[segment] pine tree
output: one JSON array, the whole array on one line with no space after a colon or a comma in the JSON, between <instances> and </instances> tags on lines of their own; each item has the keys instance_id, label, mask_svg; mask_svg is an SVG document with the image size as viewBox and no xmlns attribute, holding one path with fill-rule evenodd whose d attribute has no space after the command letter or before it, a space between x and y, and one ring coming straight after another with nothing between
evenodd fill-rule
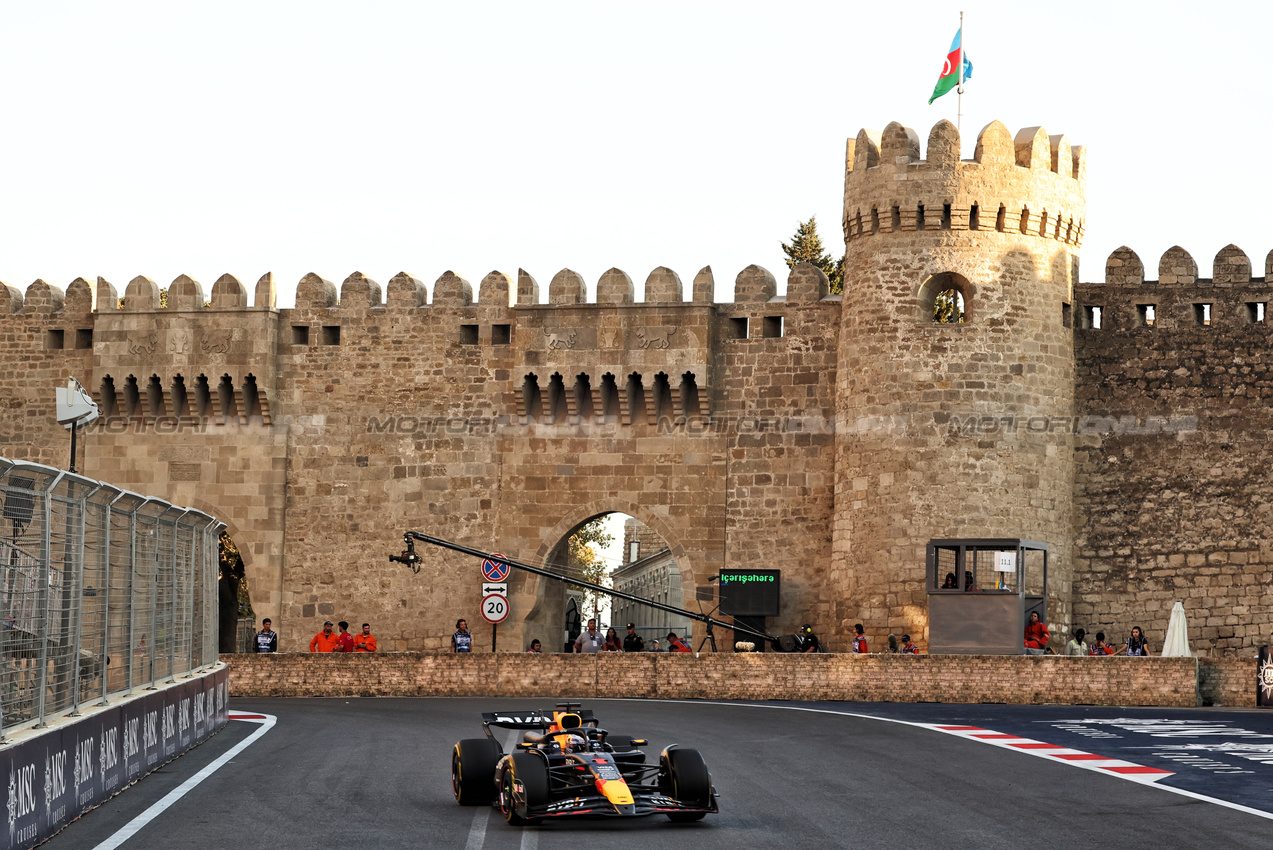
<instances>
[{"instance_id":1,"label":"pine tree","mask_svg":"<svg viewBox=\"0 0 1273 850\"><path fill-rule=\"evenodd\" d=\"M790 245L782 242L782 248L787 257L786 263L789 269L801 262L807 262L822 270L827 276L830 282L830 293L835 294L843 293L844 268L845 256L836 261L827 254L817 231L816 216L812 216L807 222L800 223Z\"/></svg>"}]
</instances>

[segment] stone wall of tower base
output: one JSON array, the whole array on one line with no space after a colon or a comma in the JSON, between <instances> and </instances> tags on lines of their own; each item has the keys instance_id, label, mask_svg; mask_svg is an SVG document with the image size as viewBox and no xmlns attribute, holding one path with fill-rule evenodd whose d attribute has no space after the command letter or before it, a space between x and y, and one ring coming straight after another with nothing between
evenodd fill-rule
<instances>
[{"instance_id":1,"label":"stone wall of tower base","mask_svg":"<svg viewBox=\"0 0 1273 850\"><path fill-rule=\"evenodd\" d=\"M485 696L503 698L630 698L767 700L772 699L968 703L1127 705L1190 707L1202 704L1252 707L1256 698L1254 659L1128 658L1085 658L1013 656L785 655L771 653L694 655L641 654L571 655L394 653L327 655L281 653L272 655L222 655L230 668L230 693L238 697L389 696Z\"/></svg>"}]
</instances>

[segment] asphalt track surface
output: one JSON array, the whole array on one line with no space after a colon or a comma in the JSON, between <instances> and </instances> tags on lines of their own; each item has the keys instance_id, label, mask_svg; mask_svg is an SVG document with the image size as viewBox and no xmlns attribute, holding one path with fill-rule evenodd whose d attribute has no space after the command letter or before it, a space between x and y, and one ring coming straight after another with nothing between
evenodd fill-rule
<instances>
[{"instance_id":1,"label":"asphalt track surface","mask_svg":"<svg viewBox=\"0 0 1273 850\"><path fill-rule=\"evenodd\" d=\"M278 723L120 845L125 848L432 848L537 850L541 847L607 848L866 848L1181 847L1268 848L1273 842L1273 765L1250 759L1273 738L1273 712L840 703L734 703L593 700L585 703L611 732L649 738L651 756L675 741L702 751L719 793L721 812L695 824L672 824L664 818L565 820L525 829L507 826L494 809L459 807L450 793L449 756L456 739L479 736L482 710L550 707L551 700L454 698L231 700L231 711L273 714ZM261 727L233 719L223 732L70 825L44 847L83 850L96 846ZM1064 753L1099 751L1094 757L1127 761L1064 761ZM1111 774L1108 765L1141 765L1148 773ZM1253 804L1269 817L1231 807ZM1161 786L1171 780L1181 786L1175 793ZM1210 749L1188 750L1198 740Z\"/></svg>"}]
</instances>

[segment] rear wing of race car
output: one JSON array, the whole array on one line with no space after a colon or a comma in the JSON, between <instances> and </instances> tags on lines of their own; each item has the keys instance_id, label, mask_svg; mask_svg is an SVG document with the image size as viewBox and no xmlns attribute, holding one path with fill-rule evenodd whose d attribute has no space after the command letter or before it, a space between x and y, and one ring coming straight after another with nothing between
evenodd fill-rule
<instances>
[{"instance_id":1,"label":"rear wing of race car","mask_svg":"<svg viewBox=\"0 0 1273 850\"><path fill-rule=\"evenodd\" d=\"M535 730L546 731L552 723L553 717L538 709L532 710L511 710L482 713L483 726L519 730ZM571 707L571 713L578 714L584 725L597 725L594 713L590 710Z\"/></svg>"}]
</instances>

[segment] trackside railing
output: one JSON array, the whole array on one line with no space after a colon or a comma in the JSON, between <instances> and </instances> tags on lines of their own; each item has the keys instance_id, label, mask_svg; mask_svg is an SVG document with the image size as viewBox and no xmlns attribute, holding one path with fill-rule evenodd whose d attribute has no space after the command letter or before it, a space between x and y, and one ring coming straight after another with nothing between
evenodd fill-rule
<instances>
[{"instance_id":1,"label":"trackside railing","mask_svg":"<svg viewBox=\"0 0 1273 850\"><path fill-rule=\"evenodd\" d=\"M0 735L24 726L42 726L59 715L76 715L81 707L189 676L217 663L218 541L225 524L206 514L43 465L0 458L0 709Z\"/></svg>"}]
</instances>

